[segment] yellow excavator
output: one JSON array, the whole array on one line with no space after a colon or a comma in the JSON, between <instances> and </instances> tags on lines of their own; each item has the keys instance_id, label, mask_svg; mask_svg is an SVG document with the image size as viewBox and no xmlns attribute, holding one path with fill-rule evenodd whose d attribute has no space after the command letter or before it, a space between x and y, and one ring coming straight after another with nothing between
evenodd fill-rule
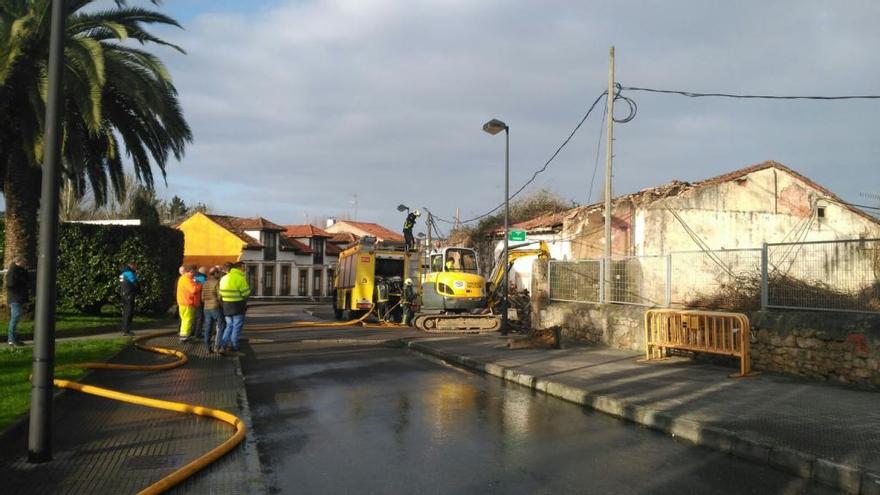
<instances>
[{"instance_id":1,"label":"yellow excavator","mask_svg":"<svg viewBox=\"0 0 880 495\"><path fill-rule=\"evenodd\" d=\"M445 247L429 253L427 261L427 271L422 277L420 289L421 303L420 309L413 322L415 328L432 333L467 333L496 331L500 328L501 320L498 309L502 294L503 266L499 255L489 282L480 274L477 256L473 249L458 247ZM529 256L538 256L542 259L549 259L549 251L546 244L542 240L537 248L527 248L535 243L518 244L509 249L507 262L510 266L518 259ZM525 308L518 308L523 304L516 304L517 296L509 298L520 315Z\"/></svg>"}]
</instances>

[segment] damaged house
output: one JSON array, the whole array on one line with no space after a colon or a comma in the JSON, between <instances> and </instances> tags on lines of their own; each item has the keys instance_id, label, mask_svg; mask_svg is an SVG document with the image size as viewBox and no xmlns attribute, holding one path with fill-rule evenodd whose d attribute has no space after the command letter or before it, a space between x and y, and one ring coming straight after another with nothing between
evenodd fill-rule
<instances>
[{"instance_id":1,"label":"damaged house","mask_svg":"<svg viewBox=\"0 0 880 495\"><path fill-rule=\"evenodd\" d=\"M847 203L829 190L786 166L773 161L767 161L706 180L692 183L677 181L615 198L612 203L612 251L616 268L623 274L627 257L641 257L638 277L646 281L665 278L671 270L700 281L721 270L729 278L738 276L737 270L753 271L760 268L760 249L764 243L801 243L819 241L880 238L880 220ZM511 227L526 230L528 241L546 240L554 260L585 260L602 258L604 251L604 204L596 203L520 223ZM622 294L619 301L653 305L684 303L696 296L682 275L673 288L673 294L663 294L666 284L644 285L632 301ZM511 272L511 277L520 288L531 288L531 260L518 260ZM849 262L842 258L832 263L836 266ZM786 256L794 256L789 248Z\"/></svg>"}]
</instances>

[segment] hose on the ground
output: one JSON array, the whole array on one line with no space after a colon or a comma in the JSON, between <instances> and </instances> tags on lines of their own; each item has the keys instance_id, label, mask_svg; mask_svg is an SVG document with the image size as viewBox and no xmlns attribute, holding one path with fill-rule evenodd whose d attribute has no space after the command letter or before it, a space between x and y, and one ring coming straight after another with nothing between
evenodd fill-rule
<instances>
[{"instance_id":1,"label":"hose on the ground","mask_svg":"<svg viewBox=\"0 0 880 495\"><path fill-rule=\"evenodd\" d=\"M214 462L237 446L246 437L246 428L242 420L233 414L220 410L197 405L168 401L135 395L62 379L56 379L52 382L57 387L128 403L172 411L208 417L228 423L235 428L235 434L221 444L141 491L138 495L155 495L165 492ZM176 334L176 331L166 331L138 337L133 341L136 348L155 353L177 357L176 361L154 365L138 365L107 363L79 363L65 366L90 369L108 369L132 371L158 371L176 368L184 365L188 360L186 354L180 351L166 348L143 345L140 343L161 336Z\"/></svg>"},{"instance_id":2,"label":"hose on the ground","mask_svg":"<svg viewBox=\"0 0 880 495\"><path fill-rule=\"evenodd\" d=\"M376 305L371 305L370 309L363 315L359 318L342 322L292 322L273 324L249 324L246 331L273 331L306 328L337 328L353 326L361 326L367 328L406 328L406 325L380 320L379 324L369 323L366 320L376 311ZM398 302L386 312L392 311L401 302Z\"/></svg>"}]
</instances>

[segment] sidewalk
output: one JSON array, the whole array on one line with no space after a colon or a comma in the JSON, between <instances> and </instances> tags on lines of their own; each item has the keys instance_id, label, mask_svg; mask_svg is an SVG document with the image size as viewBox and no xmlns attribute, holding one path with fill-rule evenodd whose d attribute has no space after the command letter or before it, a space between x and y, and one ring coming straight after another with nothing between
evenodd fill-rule
<instances>
[{"instance_id":1,"label":"sidewalk","mask_svg":"<svg viewBox=\"0 0 880 495\"><path fill-rule=\"evenodd\" d=\"M498 336L471 336L440 339L419 339L403 342L411 349L480 371L671 434L697 444L770 465L849 493L880 495L880 393L847 389L770 374L743 379L728 379L730 369L681 359L649 364L637 364L638 353L599 347L572 347L561 350L509 350Z\"/></svg>"},{"instance_id":2,"label":"sidewalk","mask_svg":"<svg viewBox=\"0 0 880 495\"><path fill-rule=\"evenodd\" d=\"M228 439L233 432L230 426L212 419L142 407L69 391L53 401L53 461L38 466L26 462L27 428L22 428L0 442L0 474L4 493L135 493ZM183 367L167 371L146 373L106 370L97 370L81 381L85 383L154 398L204 405L225 410L239 416L251 431L250 415L238 359L206 354L202 343L181 346L190 360ZM172 490L181 493L265 493L253 434L249 433L244 442L226 456ZM165 362L169 358L128 347L110 362L138 364ZM175 337L159 337L145 343L178 349Z\"/></svg>"}]
</instances>

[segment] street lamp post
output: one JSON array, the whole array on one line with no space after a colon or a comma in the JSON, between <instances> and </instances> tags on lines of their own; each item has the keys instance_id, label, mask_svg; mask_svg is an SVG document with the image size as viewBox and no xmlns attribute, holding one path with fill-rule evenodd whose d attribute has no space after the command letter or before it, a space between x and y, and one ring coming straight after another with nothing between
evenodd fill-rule
<instances>
[{"instance_id":1,"label":"street lamp post","mask_svg":"<svg viewBox=\"0 0 880 495\"><path fill-rule=\"evenodd\" d=\"M56 293L57 244L60 173L61 112L63 60L63 44L65 13L64 0L53 0L51 6L51 25L48 70L48 88L45 129L44 159L42 177L39 225L39 250L38 257L31 401L29 427L28 458L31 463L39 463L51 460L51 403L53 394L55 313Z\"/></svg>"},{"instance_id":2,"label":"street lamp post","mask_svg":"<svg viewBox=\"0 0 880 495\"><path fill-rule=\"evenodd\" d=\"M508 125L497 119L493 119L483 124L483 130L491 135L495 135L503 130L505 133L505 192L504 205L505 209L504 216L504 239L502 259L504 265L501 310L501 335L507 335L508 331L508 317L509 263L508 259L509 237L509 129Z\"/></svg>"}]
</instances>

